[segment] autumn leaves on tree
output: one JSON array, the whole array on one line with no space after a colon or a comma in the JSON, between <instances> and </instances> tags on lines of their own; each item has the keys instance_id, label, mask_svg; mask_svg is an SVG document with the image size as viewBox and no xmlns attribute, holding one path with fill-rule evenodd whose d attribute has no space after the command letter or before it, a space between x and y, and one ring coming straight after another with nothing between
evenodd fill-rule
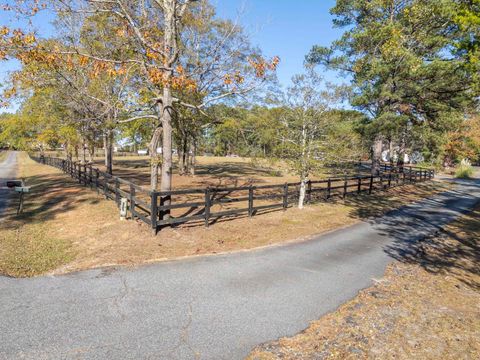
<instances>
[{"instance_id":1,"label":"autumn leaves on tree","mask_svg":"<svg viewBox=\"0 0 480 360\"><path fill-rule=\"evenodd\" d=\"M66 123L78 129L101 129L105 134L107 149L111 149L111 133L119 124L142 120L150 121L153 127L149 146L151 161L151 188L156 190L160 168L160 190L167 191L171 189L172 171L172 143L173 125L192 120L181 118L185 113L182 108L190 109L188 117L198 117L208 105L225 98L243 95L257 88L275 71L279 58L266 60L250 46L239 25L216 18L214 10L207 1L175 0L141 1L85 1L73 2L55 1L41 2L36 0L29 2L21 1L8 6L6 10L16 12L19 16L34 17L41 10L56 14L59 36L54 39L37 39L33 33L18 29L1 28L0 51L2 59L17 58L23 65L22 70L13 75L15 85L3 93L4 101L19 91L43 91L46 85L55 88L64 95L70 116ZM187 132L184 136L194 138L186 141L195 142L195 132ZM161 144L161 155L157 150ZM111 161L107 166L111 171Z\"/></svg>"}]
</instances>

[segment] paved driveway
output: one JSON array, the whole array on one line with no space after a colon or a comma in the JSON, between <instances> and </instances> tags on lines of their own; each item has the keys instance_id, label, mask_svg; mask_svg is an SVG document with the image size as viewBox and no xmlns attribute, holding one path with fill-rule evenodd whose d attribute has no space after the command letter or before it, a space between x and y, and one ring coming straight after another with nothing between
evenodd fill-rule
<instances>
[{"instance_id":1,"label":"paved driveway","mask_svg":"<svg viewBox=\"0 0 480 360\"><path fill-rule=\"evenodd\" d=\"M0 163L0 221L2 216L1 215L6 206L8 199L12 194L12 190L6 188L6 180L14 179L16 174L17 160L17 152L10 151L4 161Z\"/></svg>"},{"instance_id":2,"label":"paved driveway","mask_svg":"<svg viewBox=\"0 0 480 360\"><path fill-rule=\"evenodd\" d=\"M394 258L403 259L411 257L416 239L437 231L439 227L472 208L480 198L480 183L462 182L453 190L394 212L374 222L365 222L300 243L226 255L197 257L192 259L160 263L134 268L108 268L81 272L68 275L25 279L0 278L0 359L241 359L257 344L301 331L313 320L334 309L372 283L372 278L381 277L387 264Z\"/></svg>"}]
</instances>

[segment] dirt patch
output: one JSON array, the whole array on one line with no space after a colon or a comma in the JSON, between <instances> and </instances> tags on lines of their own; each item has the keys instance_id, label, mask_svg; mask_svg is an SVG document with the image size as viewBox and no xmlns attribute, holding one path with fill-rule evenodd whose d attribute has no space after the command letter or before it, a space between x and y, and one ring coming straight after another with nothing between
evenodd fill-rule
<instances>
[{"instance_id":1,"label":"dirt patch","mask_svg":"<svg viewBox=\"0 0 480 360\"><path fill-rule=\"evenodd\" d=\"M25 213L20 219L10 214L0 234L17 231L21 227L43 226L47 231L48 238L68 243L67 250L62 262L53 264L50 269L36 268L16 275L36 274L55 269L57 273L115 264L133 265L165 259L204 254L212 254L252 248L301 239L355 223L366 218L379 215L391 209L447 189L446 185L439 182L431 182L395 188L385 192L332 201L308 206L302 210L291 208L286 211L279 210L249 218L222 218L208 228L197 224L187 224L173 228L162 229L157 236L153 236L149 227L140 221L120 220L117 208L113 201L108 201L93 191L80 186L57 169L36 163L27 157L22 157L22 174L33 188L26 201ZM8 274L8 266L0 270ZM32 236L35 232L24 232Z\"/></svg>"},{"instance_id":2,"label":"dirt patch","mask_svg":"<svg viewBox=\"0 0 480 360\"><path fill-rule=\"evenodd\" d=\"M443 232L421 242L415 247L415 256L409 256L392 264L387 270L384 278L375 281L375 285L360 292L356 298L340 307L337 311L311 323L310 327L298 335L260 346L252 352L248 359L253 360L283 359L480 359L480 204L474 212L449 225Z\"/></svg>"}]
</instances>

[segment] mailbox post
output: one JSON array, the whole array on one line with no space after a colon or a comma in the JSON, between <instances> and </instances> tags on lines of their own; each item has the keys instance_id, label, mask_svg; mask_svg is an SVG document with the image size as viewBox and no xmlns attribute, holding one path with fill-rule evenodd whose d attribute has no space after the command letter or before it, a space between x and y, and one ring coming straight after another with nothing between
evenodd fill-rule
<instances>
[{"instance_id":1,"label":"mailbox post","mask_svg":"<svg viewBox=\"0 0 480 360\"><path fill-rule=\"evenodd\" d=\"M20 187L15 187L15 190L18 194L19 192L19 204L17 210L17 215L21 214L23 212L23 208L24 194L29 192L30 191L30 187L24 186L18 186Z\"/></svg>"},{"instance_id":2,"label":"mailbox post","mask_svg":"<svg viewBox=\"0 0 480 360\"><path fill-rule=\"evenodd\" d=\"M25 186L25 183L23 179L21 180L8 180L6 183L7 187L11 189L14 189L15 192L19 193L19 202L17 210L17 215L21 214L23 212L23 208L24 194L30 192L30 188L29 186Z\"/></svg>"}]
</instances>

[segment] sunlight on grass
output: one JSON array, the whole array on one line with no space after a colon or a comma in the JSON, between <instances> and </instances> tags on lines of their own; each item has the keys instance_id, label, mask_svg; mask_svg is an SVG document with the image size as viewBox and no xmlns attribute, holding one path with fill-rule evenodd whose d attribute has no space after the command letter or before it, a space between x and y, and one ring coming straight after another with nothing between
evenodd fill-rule
<instances>
[{"instance_id":1,"label":"sunlight on grass","mask_svg":"<svg viewBox=\"0 0 480 360\"><path fill-rule=\"evenodd\" d=\"M21 277L27 277L47 272L71 261L74 257L70 242L50 237L47 226L40 224L28 224L15 229L2 230L0 233L0 273L10 276Z\"/></svg>"}]
</instances>

